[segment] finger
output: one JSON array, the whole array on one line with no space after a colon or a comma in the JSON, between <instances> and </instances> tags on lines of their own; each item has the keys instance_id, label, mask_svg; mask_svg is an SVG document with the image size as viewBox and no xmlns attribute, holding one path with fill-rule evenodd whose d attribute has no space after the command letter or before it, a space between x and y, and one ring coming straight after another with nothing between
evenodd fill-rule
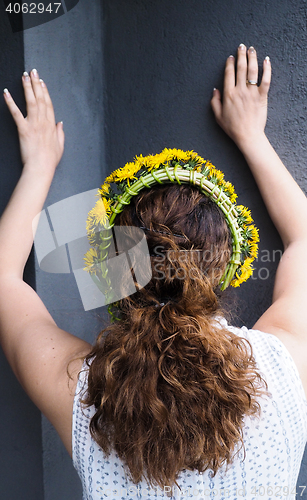
<instances>
[{"instance_id":1,"label":"finger","mask_svg":"<svg viewBox=\"0 0 307 500\"><path fill-rule=\"evenodd\" d=\"M247 76L247 80L251 81L252 82L258 82L258 66L256 50L251 46L248 50L247 55L248 53L248 59ZM249 87L256 87L256 85L249 85Z\"/></svg>"},{"instance_id":2,"label":"finger","mask_svg":"<svg viewBox=\"0 0 307 500\"><path fill-rule=\"evenodd\" d=\"M218 89L214 88L213 91L213 96L211 100L211 106L216 119L218 122L220 119L222 114L222 110L221 95Z\"/></svg>"},{"instance_id":3,"label":"finger","mask_svg":"<svg viewBox=\"0 0 307 500\"><path fill-rule=\"evenodd\" d=\"M55 117L53 105L51 99L45 82L41 79L40 78L41 87L42 85L43 93L44 97L46 106L46 114L48 119L55 122Z\"/></svg>"},{"instance_id":4,"label":"finger","mask_svg":"<svg viewBox=\"0 0 307 500\"><path fill-rule=\"evenodd\" d=\"M27 72L24 72L22 77L22 81L24 90L25 97L27 110L27 114L28 118L30 118L35 114L37 113L36 100L33 89L30 76L29 76Z\"/></svg>"},{"instance_id":5,"label":"finger","mask_svg":"<svg viewBox=\"0 0 307 500\"><path fill-rule=\"evenodd\" d=\"M4 89L4 96L6 103L13 118L18 128L21 129L24 124L25 119L23 115L16 104L15 103L10 93L9 93L8 89Z\"/></svg>"},{"instance_id":6,"label":"finger","mask_svg":"<svg viewBox=\"0 0 307 500\"><path fill-rule=\"evenodd\" d=\"M246 87L247 71L246 47L244 44L240 44L238 48L237 55L237 72L236 85L242 87Z\"/></svg>"},{"instance_id":7,"label":"finger","mask_svg":"<svg viewBox=\"0 0 307 500\"><path fill-rule=\"evenodd\" d=\"M30 74L32 87L39 113L46 114L46 106L45 99L42 86L39 77L39 75L36 69L33 69Z\"/></svg>"},{"instance_id":8,"label":"finger","mask_svg":"<svg viewBox=\"0 0 307 500\"><path fill-rule=\"evenodd\" d=\"M263 64L263 73L261 83L259 87L259 93L263 95L267 95L270 87L271 77L271 64L269 56L267 56L264 61Z\"/></svg>"},{"instance_id":9,"label":"finger","mask_svg":"<svg viewBox=\"0 0 307 500\"><path fill-rule=\"evenodd\" d=\"M234 88L235 84L235 59L233 55L230 55L227 59L226 61L224 77L224 92L227 92Z\"/></svg>"}]
</instances>

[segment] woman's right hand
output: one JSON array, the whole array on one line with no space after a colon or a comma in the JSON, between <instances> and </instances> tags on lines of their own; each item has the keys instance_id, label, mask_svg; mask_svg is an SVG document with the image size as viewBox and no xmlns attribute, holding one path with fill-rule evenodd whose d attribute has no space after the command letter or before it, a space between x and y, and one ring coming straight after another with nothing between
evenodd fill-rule
<instances>
[{"instance_id":1,"label":"woman's right hand","mask_svg":"<svg viewBox=\"0 0 307 500\"><path fill-rule=\"evenodd\" d=\"M64 138L63 124L60 122L56 124L53 106L45 83L40 79L36 70L32 70L30 75L24 74L22 78L27 108L27 115L25 118L8 91L4 93L6 103L15 122L18 130L22 162L24 166L24 170L34 171L36 173L45 173L49 176L54 174L55 169L59 162L63 154L64 148Z\"/></svg>"},{"instance_id":2,"label":"woman's right hand","mask_svg":"<svg viewBox=\"0 0 307 500\"><path fill-rule=\"evenodd\" d=\"M267 98L270 85L271 75L271 65L268 56L263 63L263 75L259 86L248 83L248 80L257 82L258 78L258 68L257 55L255 50L252 46L247 51L245 45L241 44L238 49L237 54L237 67L235 70L235 57L229 56L226 62L224 78L224 85L223 98L222 100L220 90L214 89L211 105L217 122L221 127L234 141L241 150L243 149L246 144L264 134L267 116Z\"/></svg>"}]
</instances>

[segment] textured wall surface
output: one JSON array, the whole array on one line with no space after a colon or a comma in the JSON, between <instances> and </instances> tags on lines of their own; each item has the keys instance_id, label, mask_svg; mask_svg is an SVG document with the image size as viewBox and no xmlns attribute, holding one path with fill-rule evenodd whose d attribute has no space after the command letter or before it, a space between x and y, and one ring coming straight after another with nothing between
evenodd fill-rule
<instances>
[{"instance_id":1,"label":"textured wall surface","mask_svg":"<svg viewBox=\"0 0 307 500\"><path fill-rule=\"evenodd\" d=\"M57 121L63 120L66 137L65 151L45 206L68 197L97 187L107 173L129 161L137 154L157 153L165 147L193 149L223 170L226 178L235 184L241 203L250 207L261 236L260 257L256 266L255 277L238 290L233 290L230 298L237 302L235 324L251 326L270 303L281 242L269 218L257 188L241 154L232 142L215 123L210 104L213 86L222 89L223 71L226 56L235 52L240 42L257 47L260 61L269 54L273 68L273 79L270 94L267 134L282 159L307 193L306 144L307 18L305 0L262 1L187 0L80 0L76 7L60 18L42 26L29 29L24 34L24 68L22 53L22 36L18 33L11 36L8 22L0 9L1 80L23 104L19 78L23 70L36 67L47 83L54 104ZM0 370L8 388L1 387L1 435L0 492L14 487L14 495L6 496L9 500L81 500L79 481L64 448L52 427L44 419L42 424L44 494L42 488L41 446L39 414L24 395L1 356ZM37 290L60 327L91 341L102 326L99 317L103 310L84 312L73 274L46 274L36 266ZM17 135L4 104L0 102L1 150L1 208L6 202L20 172ZM307 459L306 455L298 485L307 485ZM16 470L12 475L12 459ZM307 499L307 491L300 498Z\"/></svg>"}]
</instances>

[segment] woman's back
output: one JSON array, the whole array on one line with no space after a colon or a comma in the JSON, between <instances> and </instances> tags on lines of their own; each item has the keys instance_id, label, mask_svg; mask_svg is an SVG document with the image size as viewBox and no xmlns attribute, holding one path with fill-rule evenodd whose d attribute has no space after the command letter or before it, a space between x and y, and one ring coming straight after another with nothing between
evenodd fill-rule
<instances>
[{"instance_id":1,"label":"woman's back","mask_svg":"<svg viewBox=\"0 0 307 500\"><path fill-rule=\"evenodd\" d=\"M95 414L95 408L91 407L84 408L80 403L80 398L86 389L87 369L81 373L74 402L73 429L73 462L83 484L84 500L98 499L162 498L171 493L174 498L222 499L257 498L273 499L279 496L286 499L293 499L302 492L296 485L297 478L307 439L307 402L301 380L294 361L281 341L273 335L245 328L226 327L230 330L251 343L255 359L260 372L267 382L269 395L261 399L261 417L245 417L243 432L245 459L243 449L238 450L238 455L229 467L223 466L214 477L210 469L200 474L196 471L185 470L181 473L177 482L180 489L176 486L165 485L164 491L158 487L149 487L145 481L135 484L129 480L122 462L114 451L107 458L95 441L91 438L88 426L90 418ZM222 326L227 326L226 319L221 319Z\"/></svg>"}]
</instances>

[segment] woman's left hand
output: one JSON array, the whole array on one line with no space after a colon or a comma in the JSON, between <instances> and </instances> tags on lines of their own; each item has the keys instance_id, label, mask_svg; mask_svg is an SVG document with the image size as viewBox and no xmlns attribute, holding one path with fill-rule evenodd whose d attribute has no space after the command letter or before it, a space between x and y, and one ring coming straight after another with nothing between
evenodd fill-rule
<instances>
[{"instance_id":1,"label":"woman's left hand","mask_svg":"<svg viewBox=\"0 0 307 500\"><path fill-rule=\"evenodd\" d=\"M53 175L58 164L63 154L65 138L62 121L56 124L53 106L46 85L40 78L36 70L32 70L30 76L25 73L22 78L28 115L24 117L9 92L4 92L5 100L15 122L17 126L19 137L22 162L25 170L35 171L37 173L44 173Z\"/></svg>"},{"instance_id":2,"label":"woman's left hand","mask_svg":"<svg viewBox=\"0 0 307 500\"><path fill-rule=\"evenodd\" d=\"M223 101L219 90L214 89L213 96L211 103L216 120L226 133L232 138L239 148L243 151L250 142L255 143L259 138L263 138L267 117L267 103L271 77L271 65L268 56L263 63L263 75L259 86L257 85L258 77L258 68L257 55L255 50L252 46L247 50L245 45L241 44L238 49L237 54L237 66L235 69L235 57L229 56L226 62L224 78L224 84Z\"/></svg>"}]
</instances>

